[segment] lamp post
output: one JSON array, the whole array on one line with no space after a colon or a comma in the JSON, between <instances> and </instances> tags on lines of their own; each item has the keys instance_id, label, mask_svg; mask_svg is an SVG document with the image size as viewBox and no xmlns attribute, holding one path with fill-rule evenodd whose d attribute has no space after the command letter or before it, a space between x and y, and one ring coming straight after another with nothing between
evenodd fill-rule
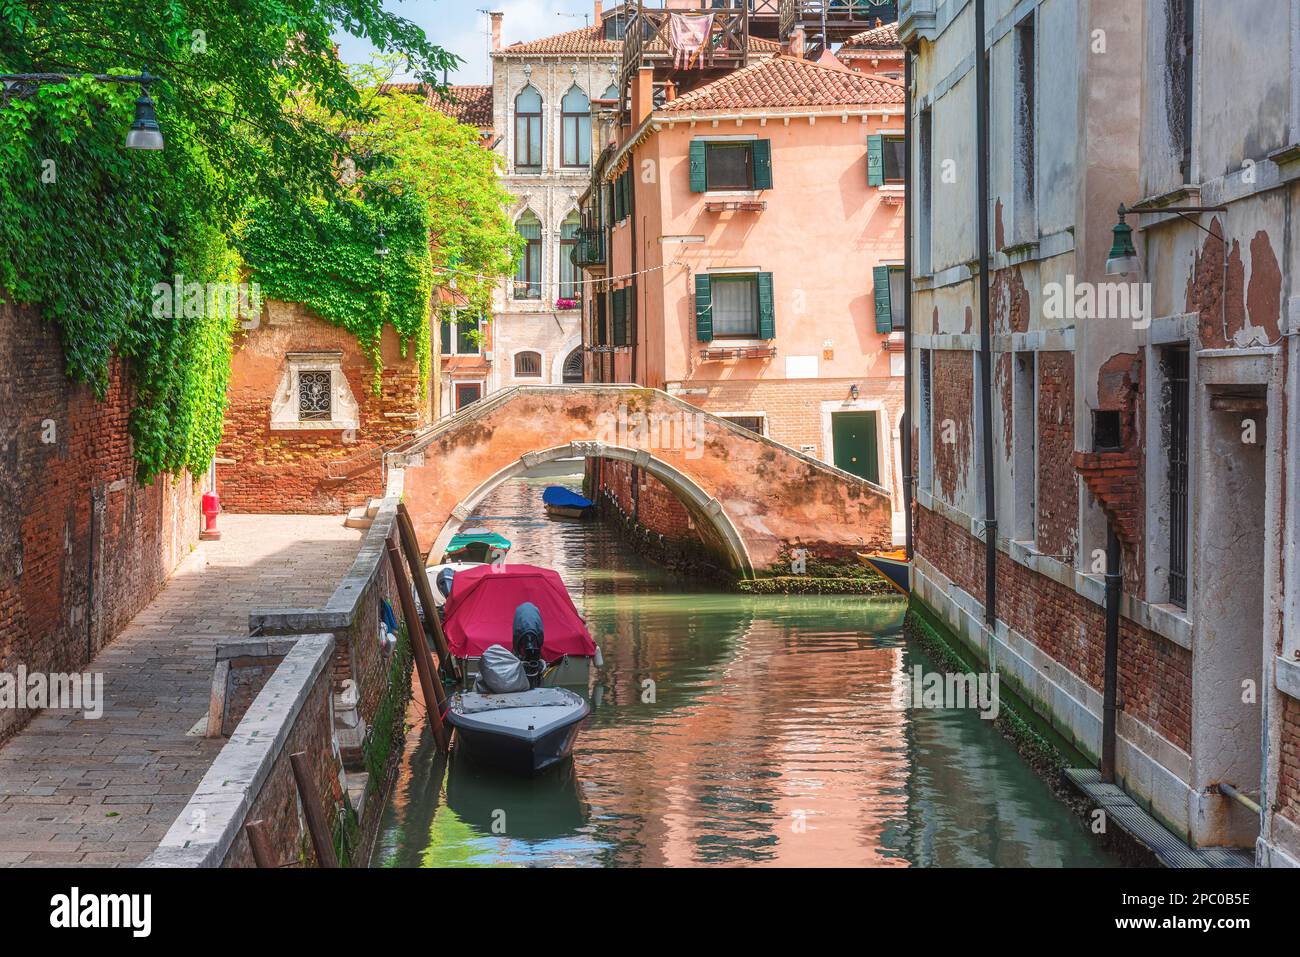
<instances>
[{"instance_id":1,"label":"lamp post","mask_svg":"<svg viewBox=\"0 0 1300 957\"><path fill-rule=\"evenodd\" d=\"M138 84L142 90L136 101L134 119L125 139L126 149L156 151L164 149L164 140L156 115L155 104L149 93L149 87L157 78L145 71L138 75L92 74L93 79L107 83ZM69 74L53 73L24 73L20 74L0 74L3 91L0 102L5 102L12 98L31 96L41 85L48 84L67 83L71 78Z\"/></svg>"}]
</instances>

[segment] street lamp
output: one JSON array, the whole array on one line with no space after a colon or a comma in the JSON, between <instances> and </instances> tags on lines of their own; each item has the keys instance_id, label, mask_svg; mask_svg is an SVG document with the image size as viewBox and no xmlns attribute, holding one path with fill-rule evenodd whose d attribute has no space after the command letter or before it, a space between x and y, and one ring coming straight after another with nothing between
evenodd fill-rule
<instances>
[{"instance_id":1,"label":"street lamp","mask_svg":"<svg viewBox=\"0 0 1300 957\"><path fill-rule=\"evenodd\" d=\"M380 226L378 232L377 240L378 244L374 250L375 256L379 258L382 264L383 259L388 255L390 251L386 244L384 228Z\"/></svg>"},{"instance_id":2,"label":"street lamp","mask_svg":"<svg viewBox=\"0 0 1300 957\"><path fill-rule=\"evenodd\" d=\"M1132 238L1132 228L1124 221L1129 210L1122 204L1118 208L1119 221L1113 228L1113 241L1106 263L1106 275L1116 275L1139 272L1140 264Z\"/></svg>"},{"instance_id":3,"label":"street lamp","mask_svg":"<svg viewBox=\"0 0 1300 957\"><path fill-rule=\"evenodd\" d=\"M100 82L111 83L133 83L141 86L141 95L136 99L134 119L125 139L125 147L129 149L156 151L164 149L164 139L157 121L155 104L148 91L149 85L157 79L146 71L138 75L93 74L92 78ZM27 73L23 74L0 74L0 81L3 85L0 105L14 97L27 97L32 95L40 85L47 83L67 83L70 78L68 74L52 73Z\"/></svg>"}]
</instances>

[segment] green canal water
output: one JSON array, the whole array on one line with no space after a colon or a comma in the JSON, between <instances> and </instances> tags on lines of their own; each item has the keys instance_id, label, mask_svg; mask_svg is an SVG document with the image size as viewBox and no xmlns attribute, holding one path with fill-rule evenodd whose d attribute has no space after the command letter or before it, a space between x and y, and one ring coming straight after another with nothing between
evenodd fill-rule
<instances>
[{"instance_id":1,"label":"green canal water","mask_svg":"<svg viewBox=\"0 0 1300 957\"><path fill-rule=\"evenodd\" d=\"M377 866L1109 866L1116 864L986 719L973 710L903 709L903 686L915 665L934 672L935 664L900 632L904 603L889 598L743 596L700 587L632 554L602 524L548 521L540 504L543 487L557 481L577 487L578 477L511 480L482 504L477 517L515 542L510 559L558 569L603 651L604 664L591 681L592 718L579 737L573 762L529 782L438 755L416 704L396 783L385 810L373 862Z\"/></svg>"}]
</instances>

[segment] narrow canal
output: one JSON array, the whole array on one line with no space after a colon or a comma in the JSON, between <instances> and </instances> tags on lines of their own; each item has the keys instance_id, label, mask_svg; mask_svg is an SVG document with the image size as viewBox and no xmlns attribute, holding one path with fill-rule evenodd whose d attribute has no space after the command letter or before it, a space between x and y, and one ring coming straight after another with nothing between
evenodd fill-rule
<instances>
[{"instance_id":1,"label":"narrow canal","mask_svg":"<svg viewBox=\"0 0 1300 957\"><path fill-rule=\"evenodd\" d=\"M751 597L703 589L627 551L601 523L551 522L541 508L541 490L555 481L578 488L580 476L509 481L482 504L477 518L515 543L509 560L551 566L561 572L605 657L591 692L594 712L578 741L573 762L534 781L505 777L437 754L416 705L398 778L385 812L373 862L376 866L530 866L815 865L826 866L1109 866L1115 863L992 726L971 710L905 710L899 706L904 679L918 663L928 672L937 667L901 633L902 600L814 597Z\"/></svg>"}]
</instances>

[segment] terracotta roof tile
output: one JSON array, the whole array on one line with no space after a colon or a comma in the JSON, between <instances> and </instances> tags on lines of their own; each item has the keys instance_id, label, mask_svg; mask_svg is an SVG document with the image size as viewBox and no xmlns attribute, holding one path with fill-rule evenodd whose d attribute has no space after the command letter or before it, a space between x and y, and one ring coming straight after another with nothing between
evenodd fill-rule
<instances>
[{"instance_id":1,"label":"terracotta roof tile","mask_svg":"<svg viewBox=\"0 0 1300 957\"><path fill-rule=\"evenodd\" d=\"M493 93L491 85L454 85L447 87L449 97L445 99L423 83L384 83L380 88L380 93L403 93L423 96L427 106L445 114L462 123L482 129L492 128L493 123Z\"/></svg>"},{"instance_id":2,"label":"terracotta roof tile","mask_svg":"<svg viewBox=\"0 0 1300 957\"><path fill-rule=\"evenodd\" d=\"M621 55L623 48L623 40L612 41L604 39L603 25L594 25L535 40L516 42L497 51L501 54L594 54Z\"/></svg>"},{"instance_id":3,"label":"terracotta roof tile","mask_svg":"<svg viewBox=\"0 0 1300 957\"><path fill-rule=\"evenodd\" d=\"M841 49L887 49L902 48L898 33L898 26L896 22L877 27L852 36L843 45Z\"/></svg>"},{"instance_id":4,"label":"terracotta roof tile","mask_svg":"<svg viewBox=\"0 0 1300 957\"><path fill-rule=\"evenodd\" d=\"M656 112L677 112L830 106L859 106L869 104L901 104L904 100L903 84L882 77L851 72L837 67L824 66L790 56L776 56L736 71L686 94L659 108Z\"/></svg>"}]
</instances>

